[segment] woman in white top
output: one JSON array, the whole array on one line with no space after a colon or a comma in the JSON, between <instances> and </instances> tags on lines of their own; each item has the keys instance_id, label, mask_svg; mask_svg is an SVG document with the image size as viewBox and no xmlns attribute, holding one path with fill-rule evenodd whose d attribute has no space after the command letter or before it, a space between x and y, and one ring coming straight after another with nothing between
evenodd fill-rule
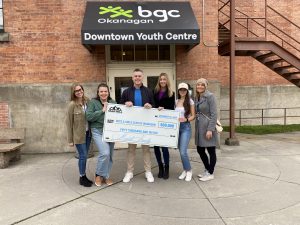
<instances>
[{"instance_id":1,"label":"woman in white top","mask_svg":"<svg viewBox=\"0 0 300 225\"><path fill-rule=\"evenodd\" d=\"M180 180L191 181L192 177L192 170L188 154L188 147L191 136L191 126L190 122L194 120L195 116L195 111L194 102L190 97L188 91L188 85L185 83L180 83L178 86L178 100L176 100L176 106L175 111L180 111L180 115L179 122L180 120L179 139L178 144L181 158L183 166L183 171L179 177Z\"/></svg>"}]
</instances>

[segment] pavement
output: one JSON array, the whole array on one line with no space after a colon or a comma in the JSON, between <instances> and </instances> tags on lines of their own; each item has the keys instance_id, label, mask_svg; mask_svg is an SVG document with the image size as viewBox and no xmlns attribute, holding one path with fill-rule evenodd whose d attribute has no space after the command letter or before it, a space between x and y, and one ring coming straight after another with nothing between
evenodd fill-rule
<instances>
[{"instance_id":1,"label":"pavement","mask_svg":"<svg viewBox=\"0 0 300 225\"><path fill-rule=\"evenodd\" d=\"M135 173L134 177L130 183L123 183L122 179L126 170L126 149L116 150L114 156L114 161L111 177L115 182L113 186L108 186L84 188L78 184L78 176L77 161L74 157L74 153L54 154L23 154L21 161L11 164L8 168L0 170L0 224L41 225L81 225L86 224L119 225L161 225L268 225L300 225L300 132L266 135L261 136L237 134L241 146L230 146L222 145L217 151L218 159L215 172L215 179L207 182L198 181L197 174L204 170L200 159L195 149L189 149L193 172L193 178L191 182L177 180L182 168L178 150L171 149L170 178L166 180L156 178L158 169L152 153L153 171L155 178L155 183L147 183L144 176L142 157L141 151L137 150ZM88 160L88 177L92 177L96 168L97 156ZM222 132L221 143L228 134Z\"/></svg>"}]
</instances>

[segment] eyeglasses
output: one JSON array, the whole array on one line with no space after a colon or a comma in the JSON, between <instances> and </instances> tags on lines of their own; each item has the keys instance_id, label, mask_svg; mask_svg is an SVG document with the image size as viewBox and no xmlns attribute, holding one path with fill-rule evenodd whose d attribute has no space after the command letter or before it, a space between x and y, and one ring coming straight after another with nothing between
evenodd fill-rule
<instances>
[{"instance_id":1,"label":"eyeglasses","mask_svg":"<svg viewBox=\"0 0 300 225\"><path fill-rule=\"evenodd\" d=\"M75 92L73 93L78 93L83 91L81 88L73 91Z\"/></svg>"},{"instance_id":2,"label":"eyeglasses","mask_svg":"<svg viewBox=\"0 0 300 225\"><path fill-rule=\"evenodd\" d=\"M186 91L188 90L184 88L180 88L179 91Z\"/></svg>"}]
</instances>

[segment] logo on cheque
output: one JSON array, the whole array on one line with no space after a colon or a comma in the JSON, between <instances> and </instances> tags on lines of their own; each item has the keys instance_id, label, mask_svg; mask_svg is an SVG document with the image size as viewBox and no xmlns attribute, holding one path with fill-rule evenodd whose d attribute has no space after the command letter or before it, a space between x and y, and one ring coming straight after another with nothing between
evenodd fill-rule
<instances>
[{"instance_id":1,"label":"logo on cheque","mask_svg":"<svg viewBox=\"0 0 300 225\"><path fill-rule=\"evenodd\" d=\"M105 7L101 7L99 8L100 10L99 14L101 15L109 13L111 13L110 18L115 18L121 16L128 17L126 18L130 18L134 17L130 14L134 11L130 10L126 10L122 9L123 8L119 6L115 7L109 6L107 8Z\"/></svg>"},{"instance_id":2,"label":"logo on cheque","mask_svg":"<svg viewBox=\"0 0 300 225\"><path fill-rule=\"evenodd\" d=\"M120 108L116 106L112 107L110 107L108 111L109 112L111 112L122 113L122 112L121 108Z\"/></svg>"}]
</instances>

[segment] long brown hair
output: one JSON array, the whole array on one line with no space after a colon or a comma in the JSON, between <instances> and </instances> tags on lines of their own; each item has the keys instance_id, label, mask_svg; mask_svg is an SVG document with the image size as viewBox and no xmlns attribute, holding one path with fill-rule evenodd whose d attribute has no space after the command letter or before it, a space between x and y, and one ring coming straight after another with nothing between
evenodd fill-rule
<instances>
[{"instance_id":1,"label":"long brown hair","mask_svg":"<svg viewBox=\"0 0 300 225\"><path fill-rule=\"evenodd\" d=\"M158 80L154 90L154 93L158 93L161 89L160 82L161 77L163 76L165 77L167 81L167 85L166 85L168 97L171 97L173 94L172 90L170 88L170 82L167 74L165 73L161 73L158 78Z\"/></svg>"},{"instance_id":2,"label":"long brown hair","mask_svg":"<svg viewBox=\"0 0 300 225\"><path fill-rule=\"evenodd\" d=\"M87 100L87 97L85 95L83 86L79 83L73 83L71 87L70 100L76 102L74 103L78 103L78 99L75 94L75 88L78 86L80 86L83 91L82 103L85 104L86 104Z\"/></svg>"},{"instance_id":3,"label":"long brown hair","mask_svg":"<svg viewBox=\"0 0 300 225\"><path fill-rule=\"evenodd\" d=\"M187 92L185 96L185 98L183 104L183 105L185 112L184 116L187 118L188 118L189 114L190 116L191 110L191 106L190 101L189 92L187 89ZM178 99L182 98L181 97L179 91L179 89L177 95L178 95Z\"/></svg>"}]
</instances>

